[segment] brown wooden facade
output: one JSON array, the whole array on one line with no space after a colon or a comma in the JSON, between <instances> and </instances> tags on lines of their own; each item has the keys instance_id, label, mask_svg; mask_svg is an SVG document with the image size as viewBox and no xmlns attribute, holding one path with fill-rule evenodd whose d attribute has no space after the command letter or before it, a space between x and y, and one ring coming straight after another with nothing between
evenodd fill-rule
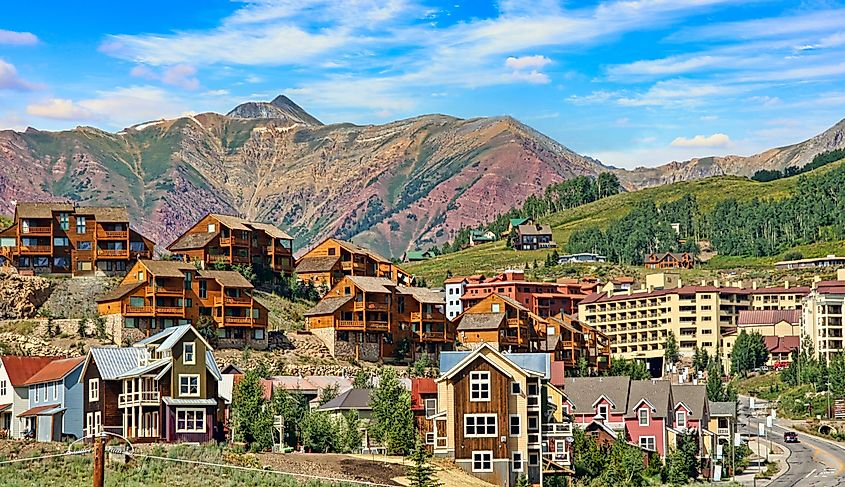
<instances>
[{"instance_id":1,"label":"brown wooden facade","mask_svg":"<svg viewBox=\"0 0 845 487\"><path fill-rule=\"evenodd\" d=\"M14 266L23 274L69 274L74 276L117 275L124 273L137 258L153 258L154 243L130 228L128 213L125 208L109 207L87 207L64 203L19 203L15 208L14 224L0 233L0 263Z\"/></svg>"},{"instance_id":2,"label":"brown wooden facade","mask_svg":"<svg viewBox=\"0 0 845 487\"><path fill-rule=\"evenodd\" d=\"M370 250L349 242L333 238L328 238L297 259L295 271L299 280L308 283L313 283L317 288L331 289L345 276L358 276L383 277L391 280L396 283L408 286L412 284L412 276L389 260Z\"/></svg>"},{"instance_id":3,"label":"brown wooden facade","mask_svg":"<svg viewBox=\"0 0 845 487\"><path fill-rule=\"evenodd\" d=\"M645 260L645 267L651 269L691 269L694 267L695 263L694 257L688 253L675 253L668 252L664 253L653 253L647 256Z\"/></svg>"},{"instance_id":4,"label":"brown wooden facade","mask_svg":"<svg viewBox=\"0 0 845 487\"><path fill-rule=\"evenodd\" d=\"M354 276L345 276L327 293L317 305L306 313L306 328L324 341L332 354L370 361L395 359L406 341L409 349L405 358L416 358L426 355L435 360L441 350L450 349L456 336L444 314L445 299L441 293L425 289L400 286L386 277Z\"/></svg>"},{"instance_id":5,"label":"brown wooden facade","mask_svg":"<svg viewBox=\"0 0 845 487\"><path fill-rule=\"evenodd\" d=\"M540 336L537 329L539 318L531 313L525 306L506 296L494 293L480 300L455 318L454 322L456 326L458 342L471 348L483 343L488 343L498 350L527 351L538 349Z\"/></svg>"},{"instance_id":6,"label":"brown wooden facade","mask_svg":"<svg viewBox=\"0 0 845 487\"><path fill-rule=\"evenodd\" d=\"M216 214L208 214L200 220L166 248L174 254L189 262L199 261L205 264L244 265L251 265L257 269L268 269L276 273L290 275L293 270L293 255L292 251L293 239L285 232L270 224L249 221L235 216Z\"/></svg>"},{"instance_id":7,"label":"brown wooden facade","mask_svg":"<svg viewBox=\"0 0 845 487\"><path fill-rule=\"evenodd\" d=\"M610 341L608 337L594 328L581 322L569 315L563 314L546 320L546 352L551 353L554 361L564 362L566 369L578 367L581 359L585 360L590 373L599 373L610 369L611 361Z\"/></svg>"},{"instance_id":8,"label":"brown wooden facade","mask_svg":"<svg viewBox=\"0 0 845 487\"><path fill-rule=\"evenodd\" d=\"M206 317L216 324L221 341L231 340L232 346L249 345L254 348L266 348L268 316L268 310L254 298L252 285L237 272L201 270L185 262L139 260L127 274L120 285L112 292L98 299L98 314L109 318L109 330L116 342L123 343L127 337L130 341L173 326L185 324L197 324L202 317Z\"/></svg>"}]
</instances>

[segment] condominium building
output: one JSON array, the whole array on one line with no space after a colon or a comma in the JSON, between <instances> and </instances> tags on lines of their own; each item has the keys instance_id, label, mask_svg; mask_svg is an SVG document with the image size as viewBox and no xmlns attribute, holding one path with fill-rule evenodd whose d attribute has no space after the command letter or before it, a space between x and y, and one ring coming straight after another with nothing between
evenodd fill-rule
<instances>
[{"instance_id":1,"label":"condominium building","mask_svg":"<svg viewBox=\"0 0 845 487\"><path fill-rule=\"evenodd\" d=\"M332 288L345 276L383 277L389 279L398 284L409 286L412 284L412 276L386 258L371 250L353 243L334 238L328 238L311 249L296 261L295 272L299 280L327 290Z\"/></svg>"},{"instance_id":2,"label":"condominium building","mask_svg":"<svg viewBox=\"0 0 845 487\"><path fill-rule=\"evenodd\" d=\"M845 340L845 326L843 326L843 309L845 309L845 269L839 269L837 273L837 280L821 281L813 283L811 290L802 302L801 333L811 338L817 355L829 360L832 354L841 353Z\"/></svg>"},{"instance_id":3,"label":"condominium building","mask_svg":"<svg viewBox=\"0 0 845 487\"><path fill-rule=\"evenodd\" d=\"M80 206L70 203L17 203L13 224L0 232L0 265L13 265L21 274L67 274L75 276L103 276L124 274L137 258L151 258L154 250L154 243L130 228L129 216L125 208Z\"/></svg>"}]
</instances>

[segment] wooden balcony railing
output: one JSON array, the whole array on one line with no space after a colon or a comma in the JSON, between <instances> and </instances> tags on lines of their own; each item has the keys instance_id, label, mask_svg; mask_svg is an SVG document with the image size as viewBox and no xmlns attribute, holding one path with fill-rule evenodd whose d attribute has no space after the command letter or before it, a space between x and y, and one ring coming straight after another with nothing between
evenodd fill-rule
<instances>
[{"instance_id":1,"label":"wooden balcony railing","mask_svg":"<svg viewBox=\"0 0 845 487\"><path fill-rule=\"evenodd\" d=\"M441 321L445 321L445 316L439 313L429 312L411 312L411 321L419 322L425 320Z\"/></svg>"},{"instance_id":2,"label":"wooden balcony railing","mask_svg":"<svg viewBox=\"0 0 845 487\"><path fill-rule=\"evenodd\" d=\"M508 327L517 327L521 325L522 324L520 319L518 318L509 318L508 317L507 322Z\"/></svg>"},{"instance_id":3,"label":"wooden balcony railing","mask_svg":"<svg viewBox=\"0 0 845 487\"><path fill-rule=\"evenodd\" d=\"M53 251L50 245L30 245L28 246L23 246L19 247L19 253L23 255L30 254L49 254Z\"/></svg>"},{"instance_id":4,"label":"wooden balcony railing","mask_svg":"<svg viewBox=\"0 0 845 487\"><path fill-rule=\"evenodd\" d=\"M368 330L381 331L388 331L388 323L380 321L367 321L366 326Z\"/></svg>"},{"instance_id":5,"label":"wooden balcony railing","mask_svg":"<svg viewBox=\"0 0 845 487\"><path fill-rule=\"evenodd\" d=\"M154 286L149 286L146 290L147 296L155 294L161 296L183 296L184 289L180 287Z\"/></svg>"},{"instance_id":6,"label":"wooden balcony railing","mask_svg":"<svg viewBox=\"0 0 845 487\"><path fill-rule=\"evenodd\" d=\"M121 408L137 406L144 406L148 405L153 406L158 406L160 402L160 396L159 391L138 391L136 392L119 394L118 399L118 407Z\"/></svg>"},{"instance_id":7,"label":"wooden balcony railing","mask_svg":"<svg viewBox=\"0 0 845 487\"><path fill-rule=\"evenodd\" d=\"M353 311L388 311L389 307L388 303L369 302L365 303L356 301L353 306Z\"/></svg>"},{"instance_id":8,"label":"wooden balcony railing","mask_svg":"<svg viewBox=\"0 0 845 487\"><path fill-rule=\"evenodd\" d=\"M439 342L450 341L448 333L442 331L440 332L423 332L419 334L421 340L426 341L434 341Z\"/></svg>"},{"instance_id":9,"label":"wooden balcony railing","mask_svg":"<svg viewBox=\"0 0 845 487\"><path fill-rule=\"evenodd\" d=\"M48 236L52 234L52 227L49 226L45 227L35 227L31 226L25 229L22 229L21 233L25 235L48 235Z\"/></svg>"},{"instance_id":10,"label":"wooden balcony railing","mask_svg":"<svg viewBox=\"0 0 845 487\"><path fill-rule=\"evenodd\" d=\"M98 257L106 257L125 258L129 257L129 249L97 249L97 253Z\"/></svg>"},{"instance_id":11,"label":"wooden balcony railing","mask_svg":"<svg viewBox=\"0 0 845 487\"><path fill-rule=\"evenodd\" d=\"M233 297L231 296L226 296L222 297L214 297L214 306L217 307L227 305L244 305L248 306L252 304L252 300L250 296Z\"/></svg>"},{"instance_id":12,"label":"wooden balcony railing","mask_svg":"<svg viewBox=\"0 0 845 487\"><path fill-rule=\"evenodd\" d=\"M153 315L153 306L135 306L128 305L124 306L123 315Z\"/></svg>"},{"instance_id":13,"label":"wooden balcony railing","mask_svg":"<svg viewBox=\"0 0 845 487\"><path fill-rule=\"evenodd\" d=\"M183 307L174 307L154 306L155 314L159 315L174 316L181 316L184 312Z\"/></svg>"},{"instance_id":14,"label":"wooden balcony railing","mask_svg":"<svg viewBox=\"0 0 845 487\"><path fill-rule=\"evenodd\" d=\"M572 423L547 423L544 427L544 431L546 435L561 436L572 436Z\"/></svg>"},{"instance_id":15,"label":"wooden balcony railing","mask_svg":"<svg viewBox=\"0 0 845 487\"><path fill-rule=\"evenodd\" d=\"M351 261L341 261L341 269L345 271L359 270L363 271L366 267L365 264Z\"/></svg>"},{"instance_id":16,"label":"wooden balcony railing","mask_svg":"<svg viewBox=\"0 0 845 487\"><path fill-rule=\"evenodd\" d=\"M108 230L98 229L97 234L97 239L112 239L117 240L119 239L124 240L129 238L129 232L124 230L119 231L115 230L116 231Z\"/></svg>"},{"instance_id":17,"label":"wooden balcony railing","mask_svg":"<svg viewBox=\"0 0 845 487\"><path fill-rule=\"evenodd\" d=\"M363 330L363 322L361 321L344 320L340 320L335 322L335 328L338 330L351 330L358 331Z\"/></svg>"},{"instance_id":18,"label":"wooden balcony railing","mask_svg":"<svg viewBox=\"0 0 845 487\"><path fill-rule=\"evenodd\" d=\"M219 242L221 246L237 246L246 247L250 246L249 240L237 237L220 237Z\"/></svg>"},{"instance_id":19,"label":"wooden balcony railing","mask_svg":"<svg viewBox=\"0 0 845 487\"><path fill-rule=\"evenodd\" d=\"M243 324L250 325L254 324L253 318L248 316L224 316L224 324Z\"/></svg>"}]
</instances>

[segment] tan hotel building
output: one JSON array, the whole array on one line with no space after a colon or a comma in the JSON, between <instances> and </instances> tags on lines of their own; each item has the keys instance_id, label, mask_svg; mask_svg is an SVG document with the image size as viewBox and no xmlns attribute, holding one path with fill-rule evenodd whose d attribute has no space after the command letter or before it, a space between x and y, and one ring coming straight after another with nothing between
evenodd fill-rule
<instances>
[{"instance_id":1,"label":"tan hotel building","mask_svg":"<svg viewBox=\"0 0 845 487\"><path fill-rule=\"evenodd\" d=\"M579 319L611 338L611 353L615 356L644 359L660 358L664 356L664 344L670 331L674 333L682 355L691 355L696 347L704 349L712 356L718 352L722 330L738 326L739 311L753 309L796 309L788 307L799 305L808 288L770 288L742 287L740 282L721 287L717 281L711 285L683 285L678 274L660 273L646 276L645 284L640 288L617 292L609 285L600 292L587 297L579 303Z\"/></svg>"}]
</instances>

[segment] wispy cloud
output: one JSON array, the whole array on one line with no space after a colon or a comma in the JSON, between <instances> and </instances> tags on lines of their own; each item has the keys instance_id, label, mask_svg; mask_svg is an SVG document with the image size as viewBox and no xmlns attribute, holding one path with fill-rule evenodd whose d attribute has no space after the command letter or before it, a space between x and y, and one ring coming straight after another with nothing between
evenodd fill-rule
<instances>
[{"instance_id":1,"label":"wispy cloud","mask_svg":"<svg viewBox=\"0 0 845 487\"><path fill-rule=\"evenodd\" d=\"M676 147L717 148L730 146L732 142L728 135L720 133L716 133L708 136L702 135L697 135L691 138L682 137L678 137L673 140L670 145Z\"/></svg>"},{"instance_id":2,"label":"wispy cloud","mask_svg":"<svg viewBox=\"0 0 845 487\"><path fill-rule=\"evenodd\" d=\"M29 32L19 32L1 29L0 30L0 45L34 45L39 43L39 40L37 36Z\"/></svg>"},{"instance_id":3,"label":"wispy cloud","mask_svg":"<svg viewBox=\"0 0 845 487\"><path fill-rule=\"evenodd\" d=\"M196 76L197 71L195 67L185 64L178 64L158 70L142 65L135 66L129 73L133 76L140 77L145 79L160 81L165 84L178 87L189 90L195 90L199 88L200 83Z\"/></svg>"},{"instance_id":4,"label":"wispy cloud","mask_svg":"<svg viewBox=\"0 0 845 487\"><path fill-rule=\"evenodd\" d=\"M27 81L19 75L15 66L1 59L0 60L0 90L27 91L31 91L40 88L40 85Z\"/></svg>"},{"instance_id":5,"label":"wispy cloud","mask_svg":"<svg viewBox=\"0 0 845 487\"><path fill-rule=\"evenodd\" d=\"M94 97L75 101L68 99L50 99L30 104L25 108L30 115L55 120L96 120L115 125L129 126L141 120L175 117L188 111L187 107L162 89L149 86L131 86L100 92Z\"/></svg>"}]
</instances>

